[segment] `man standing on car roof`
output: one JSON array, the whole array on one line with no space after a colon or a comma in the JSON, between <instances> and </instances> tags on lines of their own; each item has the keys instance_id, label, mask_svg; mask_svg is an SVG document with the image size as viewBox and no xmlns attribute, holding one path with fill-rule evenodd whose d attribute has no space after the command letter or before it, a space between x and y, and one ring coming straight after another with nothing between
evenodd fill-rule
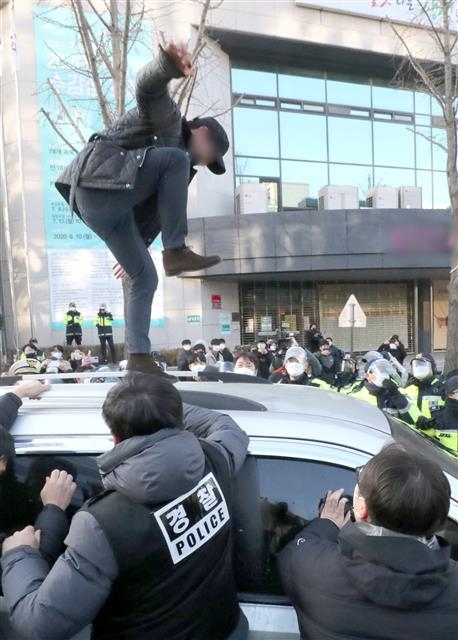
<instances>
[{"instance_id":1,"label":"man standing on car roof","mask_svg":"<svg viewBox=\"0 0 458 640\"><path fill-rule=\"evenodd\" d=\"M116 277L130 276L131 285L126 314L128 329L128 369L169 377L152 361L149 335L152 301L158 282L158 276L148 249L155 238L162 232L164 270L167 276L206 269L220 262L219 256L200 256L185 245L187 233L187 206L188 184L196 172L194 165L206 166L215 174L225 173L223 157L230 144L223 128L214 118L208 117L188 121L183 118L176 103L170 98L167 88L171 79L191 76L193 72L190 55L186 48L171 43L159 50L155 59L140 70L136 84L136 105L105 131L92 135L88 143L57 180L56 187L75 212L106 244L119 263L114 267Z\"/></svg>"}]
</instances>

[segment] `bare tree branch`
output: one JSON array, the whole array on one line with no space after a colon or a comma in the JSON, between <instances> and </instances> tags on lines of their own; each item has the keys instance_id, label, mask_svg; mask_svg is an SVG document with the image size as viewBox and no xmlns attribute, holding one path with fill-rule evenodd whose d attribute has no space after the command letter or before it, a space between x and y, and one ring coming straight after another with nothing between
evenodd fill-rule
<instances>
[{"instance_id":1,"label":"bare tree branch","mask_svg":"<svg viewBox=\"0 0 458 640\"><path fill-rule=\"evenodd\" d=\"M429 136L416 129L407 126L407 130L413 133L418 136L423 138L428 141L434 144L440 148L444 151L447 152L447 147L437 140L432 136Z\"/></svg>"},{"instance_id":2,"label":"bare tree branch","mask_svg":"<svg viewBox=\"0 0 458 640\"><path fill-rule=\"evenodd\" d=\"M416 59L405 39L391 21L389 23L393 31L405 48L408 55L409 61L415 71L421 79L429 93L431 93L443 107L443 98L440 92L436 88L434 82L423 67L421 63Z\"/></svg>"},{"instance_id":3,"label":"bare tree branch","mask_svg":"<svg viewBox=\"0 0 458 640\"><path fill-rule=\"evenodd\" d=\"M81 0L72 0L71 5L74 11L86 57L92 76L105 128L111 125L112 119L109 108L108 102L104 94L101 81L98 70L97 61L90 37L90 29L82 4Z\"/></svg>"},{"instance_id":4,"label":"bare tree branch","mask_svg":"<svg viewBox=\"0 0 458 640\"><path fill-rule=\"evenodd\" d=\"M44 108L40 108L40 112L44 115L46 119L52 128L63 141L71 150L78 154L78 151L68 139L64 135L57 126L54 121L50 114Z\"/></svg>"},{"instance_id":5,"label":"bare tree branch","mask_svg":"<svg viewBox=\"0 0 458 640\"><path fill-rule=\"evenodd\" d=\"M60 94L53 85L52 81L48 77L47 83L52 93L57 100L62 110L68 118L69 122L72 126L83 144L87 141L86 140L78 125L72 116L71 116L70 112L62 98Z\"/></svg>"}]
</instances>

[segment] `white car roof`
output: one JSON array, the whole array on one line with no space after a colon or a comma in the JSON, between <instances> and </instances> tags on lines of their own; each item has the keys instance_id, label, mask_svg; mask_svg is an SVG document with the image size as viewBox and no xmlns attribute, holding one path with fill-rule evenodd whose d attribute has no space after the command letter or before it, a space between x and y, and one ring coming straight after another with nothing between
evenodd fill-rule
<instances>
[{"instance_id":1,"label":"white car roof","mask_svg":"<svg viewBox=\"0 0 458 640\"><path fill-rule=\"evenodd\" d=\"M204 407L210 397L212 409L222 405L222 410L232 416L250 437L301 439L329 442L359 449L372 454L376 453L390 437L390 427L384 414L372 405L333 392L318 388L238 383L225 384L214 382L178 382L176 386L187 402L189 393L204 399ZM108 436L109 431L101 415L101 408L106 395L112 384L56 384L38 400L25 400L11 431L16 439L53 437ZM229 410L224 405L226 399L229 403ZM2 388L3 393L9 389Z\"/></svg>"}]
</instances>

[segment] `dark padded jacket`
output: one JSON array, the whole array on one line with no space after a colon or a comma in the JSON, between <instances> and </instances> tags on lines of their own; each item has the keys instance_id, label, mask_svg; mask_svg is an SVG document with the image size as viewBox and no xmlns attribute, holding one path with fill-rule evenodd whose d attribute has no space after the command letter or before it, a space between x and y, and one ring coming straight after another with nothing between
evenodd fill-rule
<instances>
[{"instance_id":1,"label":"dark padded jacket","mask_svg":"<svg viewBox=\"0 0 458 640\"><path fill-rule=\"evenodd\" d=\"M67 549L57 560L52 569L36 549L26 546L16 548L2 556L3 590L12 621L18 631L35 640L66 640L93 621L107 601L121 569L109 540L96 518L88 511L83 510L74 515L66 542ZM205 471L205 456L197 438L202 438L227 460L230 476L235 475L243 464L248 446L248 437L230 417L219 413L185 405L184 430L164 429L152 435L131 437L98 458L104 489L119 493L133 503L146 505L168 503L190 491L203 479ZM189 638L186 634L188 620L183 620L181 633L172 637ZM214 608L205 611L208 616L218 616ZM179 607L174 607L174 617L180 617ZM192 574L186 584L189 593ZM208 589L212 590L210 570ZM214 584L218 586L221 580L220 574ZM171 570L171 581L176 577ZM152 636L163 637L159 633Z\"/></svg>"},{"instance_id":2,"label":"dark padded jacket","mask_svg":"<svg viewBox=\"0 0 458 640\"><path fill-rule=\"evenodd\" d=\"M136 81L136 107L130 110L110 127L100 133L93 134L88 143L58 178L54 186L69 204L71 210L79 214L75 201L75 190L77 186L111 190L130 190L134 188L137 172L142 165L148 148L175 147L185 150L189 132L186 122L182 117L178 106L171 98L168 92L168 84L172 79L181 77L181 73L161 47L157 56L139 71ZM136 220L145 218L141 211L136 211ZM140 229L144 238L148 235L146 230ZM195 174L195 170L191 169L190 180Z\"/></svg>"},{"instance_id":3,"label":"dark padded jacket","mask_svg":"<svg viewBox=\"0 0 458 640\"><path fill-rule=\"evenodd\" d=\"M458 637L458 564L450 558L450 547L445 540L438 538L440 547L436 550L409 536L370 536L363 532L357 524L349 523L340 531L329 519L315 519L302 532L279 553L278 560L282 583L296 610L302 639L313 640L415 640L451 639Z\"/></svg>"}]
</instances>

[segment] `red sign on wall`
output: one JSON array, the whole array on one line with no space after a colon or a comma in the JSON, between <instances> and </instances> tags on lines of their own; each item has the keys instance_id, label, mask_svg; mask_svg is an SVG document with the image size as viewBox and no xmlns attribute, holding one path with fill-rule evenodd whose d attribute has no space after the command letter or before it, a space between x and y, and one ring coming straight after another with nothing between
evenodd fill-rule
<instances>
[{"instance_id":1,"label":"red sign on wall","mask_svg":"<svg viewBox=\"0 0 458 640\"><path fill-rule=\"evenodd\" d=\"M215 294L214 293L211 297L212 305L212 309L221 309L221 295Z\"/></svg>"}]
</instances>

